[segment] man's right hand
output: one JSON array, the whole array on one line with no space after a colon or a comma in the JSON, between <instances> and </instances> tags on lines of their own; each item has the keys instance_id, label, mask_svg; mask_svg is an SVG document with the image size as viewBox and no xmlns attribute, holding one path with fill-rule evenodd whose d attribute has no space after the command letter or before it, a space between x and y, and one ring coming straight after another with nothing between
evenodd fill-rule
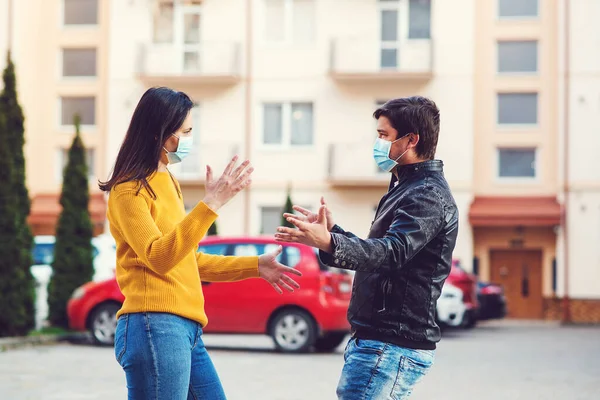
<instances>
[{"instance_id":1,"label":"man's right hand","mask_svg":"<svg viewBox=\"0 0 600 400\"><path fill-rule=\"evenodd\" d=\"M235 168L239 156L235 156L230 162L221 176L217 179L213 179L212 168L207 165L206 180L205 186L206 192L203 202L215 212L224 205L243 189L250 185L251 181L250 177L254 169L248 160L244 161L241 165Z\"/></svg>"},{"instance_id":2,"label":"man's right hand","mask_svg":"<svg viewBox=\"0 0 600 400\"><path fill-rule=\"evenodd\" d=\"M313 223L318 223L318 214L312 212L302 207L298 206L293 206L293 209L302 215L298 215L286 213L283 214L285 218L292 217L300 220L304 222ZM335 224L333 218L332 213L328 207L326 208L327 212L326 214L327 222L327 226L328 232L332 230ZM324 197L321 197L321 205L326 207L326 203Z\"/></svg>"}]
</instances>

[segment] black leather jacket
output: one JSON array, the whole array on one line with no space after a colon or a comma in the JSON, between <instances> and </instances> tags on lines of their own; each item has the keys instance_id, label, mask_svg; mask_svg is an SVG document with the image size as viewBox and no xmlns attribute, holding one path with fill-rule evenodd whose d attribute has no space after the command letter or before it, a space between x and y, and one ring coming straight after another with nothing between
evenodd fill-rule
<instances>
[{"instance_id":1,"label":"black leather jacket","mask_svg":"<svg viewBox=\"0 0 600 400\"><path fill-rule=\"evenodd\" d=\"M434 349L441 337L440 330L435 321L436 303L444 283L449 274L458 230L458 210L443 172L443 163L437 159L398 167L398 180L394 175L388 192L381 199L367 239L363 240L336 225L331 231L333 255L320 251L320 260L331 266L356 271L348 314L354 337L376 340L416 349Z\"/></svg>"}]
</instances>

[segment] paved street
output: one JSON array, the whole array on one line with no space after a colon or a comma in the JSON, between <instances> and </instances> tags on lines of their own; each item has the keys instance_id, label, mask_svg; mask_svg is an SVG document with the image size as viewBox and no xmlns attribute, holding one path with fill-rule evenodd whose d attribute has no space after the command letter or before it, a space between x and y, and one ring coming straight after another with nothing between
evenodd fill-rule
<instances>
[{"instance_id":1,"label":"paved street","mask_svg":"<svg viewBox=\"0 0 600 400\"><path fill-rule=\"evenodd\" d=\"M598 400L600 394L600 327L563 327L541 323L515 323L488 324L468 332L449 332L438 349L435 367L415 392L413 400L440 399L532 400L539 399ZM240 336L206 336L206 341L230 399L292 400L297 399L335 399L335 388L342 363L342 348L337 354L292 356L274 354L268 338ZM80 345L64 345L0 352L0 400L19 400L126 399L125 381L122 372L114 359L112 349Z\"/></svg>"}]
</instances>

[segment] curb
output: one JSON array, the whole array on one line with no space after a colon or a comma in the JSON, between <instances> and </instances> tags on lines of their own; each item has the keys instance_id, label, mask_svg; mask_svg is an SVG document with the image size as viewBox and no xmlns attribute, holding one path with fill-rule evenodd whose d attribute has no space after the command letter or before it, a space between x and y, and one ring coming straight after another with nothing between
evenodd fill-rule
<instances>
[{"instance_id":1,"label":"curb","mask_svg":"<svg viewBox=\"0 0 600 400\"><path fill-rule=\"evenodd\" d=\"M0 338L0 353L12 350L48 345L54 345L60 342L78 342L87 341L90 336L86 333L68 333L70 334L50 335L29 336L23 337L18 337Z\"/></svg>"}]
</instances>

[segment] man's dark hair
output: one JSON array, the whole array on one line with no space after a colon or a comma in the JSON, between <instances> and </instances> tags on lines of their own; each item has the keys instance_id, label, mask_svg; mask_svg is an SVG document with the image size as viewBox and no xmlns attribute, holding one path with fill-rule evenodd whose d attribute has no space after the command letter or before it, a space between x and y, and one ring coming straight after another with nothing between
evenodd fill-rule
<instances>
[{"instance_id":1,"label":"man's dark hair","mask_svg":"<svg viewBox=\"0 0 600 400\"><path fill-rule=\"evenodd\" d=\"M413 96L411 97L401 98L390 100L375 111L373 115L375 119L385 116L390 122L393 128L397 130L399 138L409 133L419 134L420 139L415 149L418 157L429 160L435 157L439 133L440 120L439 111L435 103L430 99L420 96Z\"/></svg>"}]
</instances>

